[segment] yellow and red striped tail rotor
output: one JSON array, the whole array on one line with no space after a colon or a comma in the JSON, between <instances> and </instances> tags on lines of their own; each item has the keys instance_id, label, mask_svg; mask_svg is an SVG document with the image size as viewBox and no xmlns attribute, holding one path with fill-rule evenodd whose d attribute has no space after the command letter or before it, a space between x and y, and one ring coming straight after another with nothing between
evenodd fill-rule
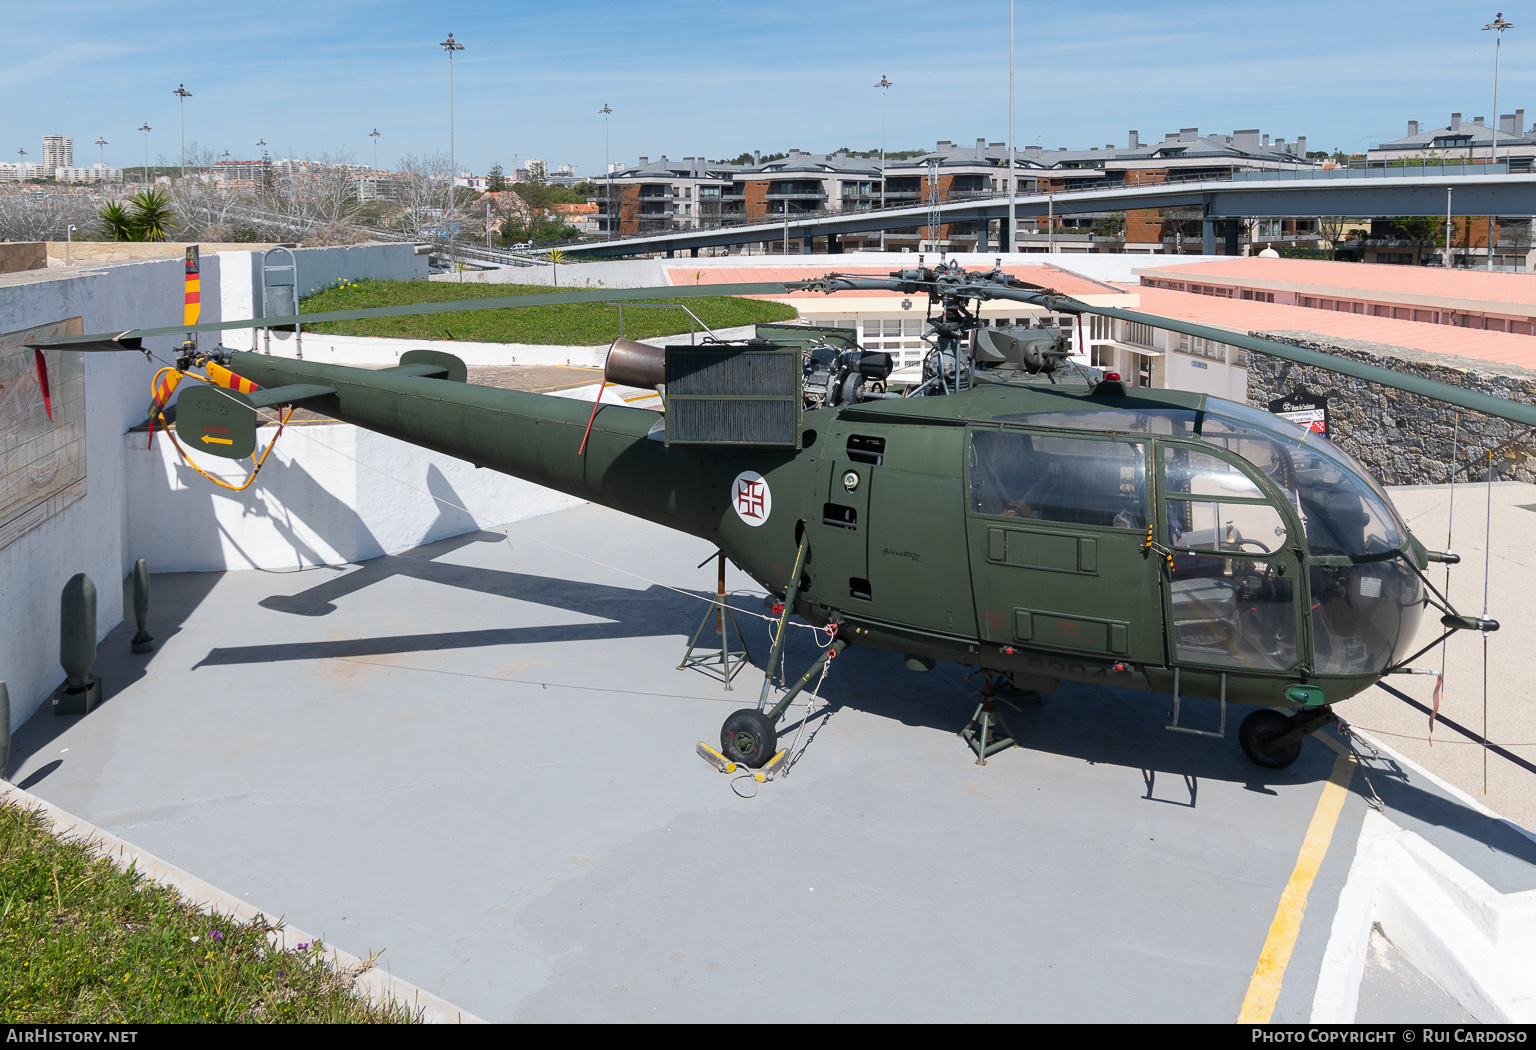
<instances>
[{"instance_id":1,"label":"yellow and red striped tail rotor","mask_svg":"<svg viewBox=\"0 0 1536 1050\"><path fill-rule=\"evenodd\" d=\"M185 257L184 324L190 326L198 324L200 319L200 263L198 246L194 245L187 248Z\"/></svg>"},{"instance_id":2,"label":"yellow and red striped tail rotor","mask_svg":"<svg viewBox=\"0 0 1536 1050\"><path fill-rule=\"evenodd\" d=\"M204 367L209 379L214 385L244 393L252 393L259 389L258 384L244 378L213 361L208 361Z\"/></svg>"}]
</instances>

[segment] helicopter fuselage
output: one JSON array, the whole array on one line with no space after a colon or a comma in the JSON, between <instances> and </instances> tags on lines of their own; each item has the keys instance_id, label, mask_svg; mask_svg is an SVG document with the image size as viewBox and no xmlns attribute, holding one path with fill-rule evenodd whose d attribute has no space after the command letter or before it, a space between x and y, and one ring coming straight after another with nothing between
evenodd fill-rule
<instances>
[{"instance_id":1,"label":"helicopter fuselage","mask_svg":"<svg viewBox=\"0 0 1536 1050\"><path fill-rule=\"evenodd\" d=\"M798 449L666 445L663 414L611 404L599 408L584 451L579 453L591 406L569 399L378 371L234 353L229 367L265 387L321 382L336 392L303 403L317 412L663 524L713 542L766 590L783 597L801 542L808 548L794 610L814 625L834 624L849 643L904 654L915 669L943 660L1012 673L1016 684L1049 692L1064 679L1279 707L1330 704L1364 689L1406 654L1422 614L1424 553L1373 481L1348 457L1249 407L1184 392L983 383L966 393L806 411Z\"/></svg>"}]
</instances>

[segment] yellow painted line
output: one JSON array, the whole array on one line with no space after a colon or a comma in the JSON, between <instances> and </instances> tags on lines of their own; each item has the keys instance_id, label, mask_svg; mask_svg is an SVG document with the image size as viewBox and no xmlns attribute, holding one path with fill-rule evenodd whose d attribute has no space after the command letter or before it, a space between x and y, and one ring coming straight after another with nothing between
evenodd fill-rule
<instances>
[{"instance_id":1,"label":"yellow painted line","mask_svg":"<svg viewBox=\"0 0 1536 1050\"><path fill-rule=\"evenodd\" d=\"M646 393L623 396L623 399L626 403L650 399L656 399L660 397L659 393L651 392Z\"/></svg>"},{"instance_id":2,"label":"yellow painted line","mask_svg":"<svg viewBox=\"0 0 1536 1050\"><path fill-rule=\"evenodd\" d=\"M1331 842L1356 767L1353 755L1336 747L1340 752L1317 804L1291 876L1284 890L1237 1019L1238 1024L1263 1024L1269 1022L1278 1000L1285 972L1296 944L1310 891Z\"/></svg>"}]
</instances>

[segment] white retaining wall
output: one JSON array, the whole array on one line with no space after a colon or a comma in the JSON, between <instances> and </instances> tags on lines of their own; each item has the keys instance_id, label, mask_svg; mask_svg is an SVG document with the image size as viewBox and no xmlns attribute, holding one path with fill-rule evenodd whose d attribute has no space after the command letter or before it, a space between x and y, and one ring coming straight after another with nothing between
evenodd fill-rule
<instances>
[{"instance_id":1,"label":"white retaining wall","mask_svg":"<svg viewBox=\"0 0 1536 1050\"><path fill-rule=\"evenodd\" d=\"M673 259L661 258L563 263L558 268L558 283L561 288L642 288L669 285L668 269L788 268L803 269L809 267L829 272L861 268L891 270L916 267L919 256L913 253L863 252L832 255L737 255L694 259L683 254ZM995 253L954 253L943 257L973 269L989 269L1000 257L1006 265L1054 265L1097 280L1139 283L1131 269L1166 264L1167 257L1122 253L1017 253L1010 255ZM430 280L468 283L554 285L556 276L550 266L534 267L514 267L431 276ZM1173 256L1179 266L1225 258L1190 255ZM938 256L929 252L923 259L930 266L938 262Z\"/></svg>"},{"instance_id":2,"label":"white retaining wall","mask_svg":"<svg viewBox=\"0 0 1536 1050\"><path fill-rule=\"evenodd\" d=\"M154 572L290 568L356 562L489 526L518 520L580 504L580 500L353 426L339 423L288 426L252 487L236 493L212 484L182 462L169 441L157 435L152 450L142 432L122 438L127 482L127 533L133 556L147 558ZM197 460L206 470L236 485L246 480L245 466L204 457ZM258 430L258 444L264 448L275 428Z\"/></svg>"},{"instance_id":3,"label":"white retaining wall","mask_svg":"<svg viewBox=\"0 0 1536 1050\"><path fill-rule=\"evenodd\" d=\"M182 484L184 469L156 459L167 451L157 438L155 454L142 452L145 436L124 434L145 417L153 371L171 359L177 338L168 336L144 341L161 360L152 363L135 353L86 354L86 495L0 551L0 679L9 687L12 728L26 722L63 679L58 656L60 590L71 575L84 571L96 585L98 639L124 618L121 581L138 557L148 557L152 571L350 560L562 505L562 497L441 457L387 448L379 436L338 433L330 450L317 440L285 439L247 503L210 494L210 483L195 491ZM184 268L181 259L173 258L67 273L0 277L0 332L11 333L78 316L86 333L176 325L182 320ZM401 278L424 276L426 263L408 244L298 250L300 281L369 276ZM202 259L203 321L250 316L259 264L249 252L222 253ZM471 512L442 512L428 495L384 494L342 453L387 464L391 473L423 488L452 490ZM363 513L346 510L348 497L362 504ZM151 496L163 500L163 513L150 510Z\"/></svg>"}]
</instances>

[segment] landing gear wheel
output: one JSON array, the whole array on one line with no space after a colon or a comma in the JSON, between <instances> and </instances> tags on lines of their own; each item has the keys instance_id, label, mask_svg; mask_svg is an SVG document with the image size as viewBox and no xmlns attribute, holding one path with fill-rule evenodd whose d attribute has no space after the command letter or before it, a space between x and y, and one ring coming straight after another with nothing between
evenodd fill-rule
<instances>
[{"instance_id":1,"label":"landing gear wheel","mask_svg":"<svg viewBox=\"0 0 1536 1050\"><path fill-rule=\"evenodd\" d=\"M1302 750L1302 740L1297 740L1277 749L1271 747L1269 743L1294 727L1294 719L1271 709L1261 709L1248 715L1240 725L1238 736L1240 746L1249 759L1258 765L1269 768L1284 768L1296 761Z\"/></svg>"},{"instance_id":2,"label":"landing gear wheel","mask_svg":"<svg viewBox=\"0 0 1536 1050\"><path fill-rule=\"evenodd\" d=\"M774 725L765 714L754 709L743 709L735 712L726 719L721 729L721 750L727 759L741 765L754 769L762 767L776 752L777 735Z\"/></svg>"}]
</instances>

